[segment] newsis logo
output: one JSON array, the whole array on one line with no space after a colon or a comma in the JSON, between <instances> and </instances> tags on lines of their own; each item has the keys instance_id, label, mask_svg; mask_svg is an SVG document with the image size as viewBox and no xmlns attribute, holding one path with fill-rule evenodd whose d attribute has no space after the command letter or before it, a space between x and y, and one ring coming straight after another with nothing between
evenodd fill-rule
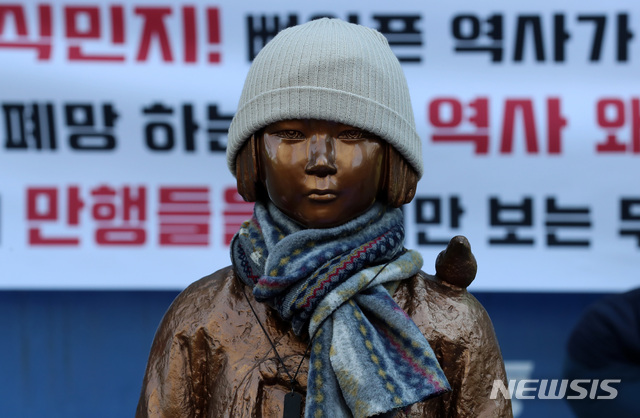
<instances>
[{"instance_id":1,"label":"newsis logo","mask_svg":"<svg viewBox=\"0 0 640 418\"><path fill-rule=\"evenodd\" d=\"M621 379L607 379L603 380L595 379L576 379L572 380L564 379L523 379L519 380L509 380L509 384L506 388L502 380L494 380L490 398L496 400L499 394L505 398L522 400L533 399L563 399L576 400L589 398L598 400L615 399L618 394L618 390L612 385L621 383Z\"/></svg>"}]
</instances>

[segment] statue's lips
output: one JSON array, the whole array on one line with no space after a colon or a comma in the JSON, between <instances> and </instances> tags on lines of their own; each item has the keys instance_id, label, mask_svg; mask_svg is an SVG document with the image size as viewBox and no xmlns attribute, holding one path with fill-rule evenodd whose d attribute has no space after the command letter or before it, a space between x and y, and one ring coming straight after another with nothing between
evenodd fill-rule
<instances>
[{"instance_id":1,"label":"statue's lips","mask_svg":"<svg viewBox=\"0 0 640 418\"><path fill-rule=\"evenodd\" d=\"M337 192L330 190L323 190L315 189L310 191L308 195L309 199L314 201L325 202L335 200L337 197Z\"/></svg>"}]
</instances>

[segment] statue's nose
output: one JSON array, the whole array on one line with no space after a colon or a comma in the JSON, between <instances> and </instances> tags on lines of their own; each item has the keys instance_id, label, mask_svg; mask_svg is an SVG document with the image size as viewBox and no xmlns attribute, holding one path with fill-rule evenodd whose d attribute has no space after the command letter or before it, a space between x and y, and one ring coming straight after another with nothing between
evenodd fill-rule
<instances>
[{"instance_id":1,"label":"statue's nose","mask_svg":"<svg viewBox=\"0 0 640 418\"><path fill-rule=\"evenodd\" d=\"M335 163L335 141L331 135L323 134L317 134L310 138L308 145L308 161L305 170L307 174L323 177L329 175L335 174L337 170Z\"/></svg>"}]
</instances>

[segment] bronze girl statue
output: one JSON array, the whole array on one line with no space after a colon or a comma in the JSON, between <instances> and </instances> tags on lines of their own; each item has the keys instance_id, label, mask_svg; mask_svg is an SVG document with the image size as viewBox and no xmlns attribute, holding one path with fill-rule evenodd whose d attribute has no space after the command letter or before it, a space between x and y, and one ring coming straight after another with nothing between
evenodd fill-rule
<instances>
[{"instance_id":1,"label":"bronze girl statue","mask_svg":"<svg viewBox=\"0 0 640 418\"><path fill-rule=\"evenodd\" d=\"M421 144L415 125L407 84L399 63L382 35L371 29L334 19L321 19L281 31L256 57L248 74L238 108L230 128L227 154L229 169L237 177L238 191L248 201L256 201L253 217L243 224L231 243L231 265L192 284L176 298L159 326L153 343L136 416L141 417L392 417L510 417L509 400L489 398L494 379L505 379L504 366L490 319L481 305L465 289L475 276L476 264L465 237L455 237L439 257L434 277L423 272L420 253L404 248L403 216L399 207L411 201L423 170Z\"/></svg>"}]
</instances>

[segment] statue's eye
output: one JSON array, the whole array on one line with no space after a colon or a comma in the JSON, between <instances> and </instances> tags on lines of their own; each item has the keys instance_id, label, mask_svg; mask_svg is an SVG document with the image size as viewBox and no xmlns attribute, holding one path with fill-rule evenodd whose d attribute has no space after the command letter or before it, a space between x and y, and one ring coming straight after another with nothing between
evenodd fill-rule
<instances>
[{"instance_id":1,"label":"statue's eye","mask_svg":"<svg viewBox=\"0 0 640 418\"><path fill-rule=\"evenodd\" d=\"M299 131L295 130L283 130L275 132L271 135L277 136L284 139L304 139L305 137L303 133Z\"/></svg>"},{"instance_id":2,"label":"statue's eye","mask_svg":"<svg viewBox=\"0 0 640 418\"><path fill-rule=\"evenodd\" d=\"M352 130L347 130L340 133L338 137L340 139L362 139L366 137L365 133L361 130L357 129L350 129Z\"/></svg>"}]
</instances>

